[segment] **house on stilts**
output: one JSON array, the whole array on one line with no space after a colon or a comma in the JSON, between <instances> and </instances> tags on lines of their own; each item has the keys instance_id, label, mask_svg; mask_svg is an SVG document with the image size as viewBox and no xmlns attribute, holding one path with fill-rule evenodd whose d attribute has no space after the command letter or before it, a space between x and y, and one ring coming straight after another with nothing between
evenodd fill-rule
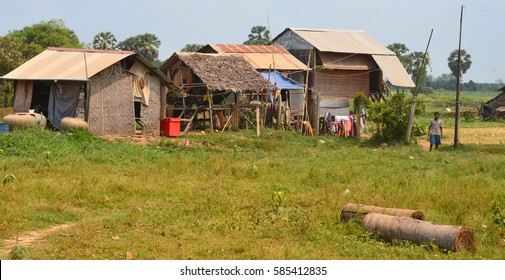
<instances>
[{"instance_id":1,"label":"house on stilts","mask_svg":"<svg viewBox=\"0 0 505 280\"><path fill-rule=\"evenodd\" d=\"M308 78L308 86L309 90L307 103L308 115L313 127L317 125L319 120L328 112L334 115L349 115L350 101L357 93L362 92L374 100L382 99L389 90L385 79L394 86L405 88L414 88L414 83L394 53L375 40L363 31L358 31L323 29L287 28L272 40L272 44L282 46L302 62L310 65L311 69ZM305 72L290 76L299 83L304 83L307 77Z\"/></svg>"}]
</instances>

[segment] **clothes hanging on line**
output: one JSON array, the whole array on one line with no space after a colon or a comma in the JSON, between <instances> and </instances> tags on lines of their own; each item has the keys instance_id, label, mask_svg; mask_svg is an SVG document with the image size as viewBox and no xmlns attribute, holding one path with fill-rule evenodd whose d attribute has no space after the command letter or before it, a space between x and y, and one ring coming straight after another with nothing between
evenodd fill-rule
<instances>
[{"instance_id":1,"label":"clothes hanging on line","mask_svg":"<svg viewBox=\"0 0 505 280\"><path fill-rule=\"evenodd\" d=\"M329 113L326 112L324 122L325 122L326 132L330 134L337 135L340 137L356 137L357 125L358 120L361 126L361 132L363 132L363 128L365 124L366 120L365 115L361 115L359 118L353 115L343 116L333 116Z\"/></svg>"}]
</instances>

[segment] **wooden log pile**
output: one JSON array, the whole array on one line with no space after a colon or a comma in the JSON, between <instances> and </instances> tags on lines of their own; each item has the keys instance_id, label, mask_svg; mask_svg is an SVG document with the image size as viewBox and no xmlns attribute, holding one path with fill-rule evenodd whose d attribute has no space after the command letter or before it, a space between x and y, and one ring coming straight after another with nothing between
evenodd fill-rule
<instances>
[{"instance_id":1,"label":"wooden log pile","mask_svg":"<svg viewBox=\"0 0 505 280\"><path fill-rule=\"evenodd\" d=\"M383 237L388 240L407 240L417 244L421 244L433 242L440 248L455 251L463 251L476 252L476 243L474 231L472 229L459 226L433 224L424 220L424 215L421 211L415 210L392 208L386 208L374 206L349 203L344 206L341 215L341 221L346 222L353 218L363 218L362 225L366 230L374 230L382 234Z\"/></svg>"},{"instance_id":2,"label":"wooden log pile","mask_svg":"<svg viewBox=\"0 0 505 280\"><path fill-rule=\"evenodd\" d=\"M341 221L346 222L353 218L364 218L367 214L372 213L378 213L395 216L401 216L410 217L414 219L422 220L424 219L424 215L421 211L417 210L404 209L394 208L387 208L368 205L359 204L351 203L347 203L343 208L341 214Z\"/></svg>"}]
</instances>

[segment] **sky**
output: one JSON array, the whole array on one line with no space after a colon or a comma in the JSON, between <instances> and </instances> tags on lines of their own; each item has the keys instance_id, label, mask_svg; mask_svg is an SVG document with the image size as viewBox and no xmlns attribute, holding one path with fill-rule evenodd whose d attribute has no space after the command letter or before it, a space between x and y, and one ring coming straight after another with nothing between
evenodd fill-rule
<instances>
[{"instance_id":1,"label":"sky","mask_svg":"<svg viewBox=\"0 0 505 280\"><path fill-rule=\"evenodd\" d=\"M473 63L470 69L463 77L463 81L486 82L492 83L499 79L505 80L505 35L505 0L455 0L370 0L352 1L330 0L304 0L277 1L255 0L246 1L230 0L144 0L140 1L124 0L97 0L75 1L53 0L0 0L3 12L0 18L0 37L12 30L21 29L25 26L53 19L62 19L69 28L75 31L81 42L90 43L98 32L112 32L119 41L131 36L146 33L154 33L161 41L159 60L165 60L188 43L208 44L213 43L244 43L252 26L258 25L269 26L274 38L287 27L350 30L363 30L385 46L397 42L406 44L411 51L425 51L432 27L434 31L429 50L432 61L430 75L437 76L450 72L446 62L449 54L458 47L459 24L461 5L464 5L462 47L471 55Z\"/></svg>"}]
</instances>

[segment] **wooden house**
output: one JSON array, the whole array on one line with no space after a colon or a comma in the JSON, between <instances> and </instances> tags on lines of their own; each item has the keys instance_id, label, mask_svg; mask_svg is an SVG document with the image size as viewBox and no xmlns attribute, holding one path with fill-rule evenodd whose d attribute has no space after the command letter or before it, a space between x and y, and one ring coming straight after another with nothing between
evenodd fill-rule
<instances>
[{"instance_id":1,"label":"wooden house","mask_svg":"<svg viewBox=\"0 0 505 280\"><path fill-rule=\"evenodd\" d=\"M302 62L311 66L311 70L308 79L309 94L308 99L308 114L314 127L318 118L323 117L325 113L329 112L333 115L349 115L349 102L357 93L362 92L374 99L380 99L387 92L386 79L393 85L398 87L411 88L415 86L410 77L394 53L362 31L319 29L288 28L273 39L273 44L282 46ZM304 72L291 76L299 82L304 83L306 76Z\"/></svg>"}]
</instances>

